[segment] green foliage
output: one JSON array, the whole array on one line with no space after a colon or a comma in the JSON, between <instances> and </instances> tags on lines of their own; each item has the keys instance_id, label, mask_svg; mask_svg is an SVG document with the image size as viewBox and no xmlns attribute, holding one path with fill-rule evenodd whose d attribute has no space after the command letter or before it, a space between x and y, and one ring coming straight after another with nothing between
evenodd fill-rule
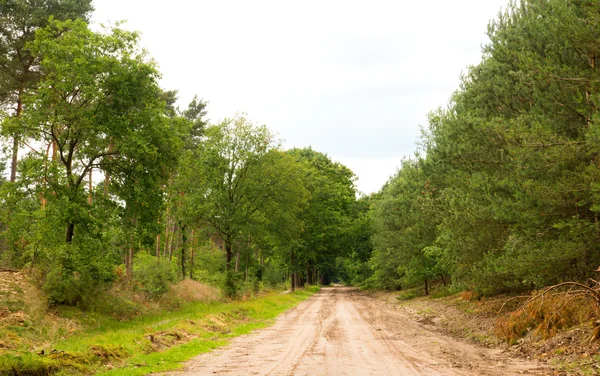
<instances>
[{"instance_id":1,"label":"green foliage","mask_svg":"<svg viewBox=\"0 0 600 376\"><path fill-rule=\"evenodd\" d=\"M285 269L272 264L270 264L265 266L263 272L262 279L266 285L272 288L279 287L287 280L287 268Z\"/></svg>"},{"instance_id":2,"label":"green foliage","mask_svg":"<svg viewBox=\"0 0 600 376\"><path fill-rule=\"evenodd\" d=\"M216 287L220 287L224 277L226 262L222 251L214 246L211 241L207 241L204 245L198 247L194 271L194 275L197 280Z\"/></svg>"},{"instance_id":3,"label":"green foliage","mask_svg":"<svg viewBox=\"0 0 600 376\"><path fill-rule=\"evenodd\" d=\"M599 72L597 68L600 49L597 41L600 36L599 17L595 2L550 0L541 2L524 0L510 5L488 29L491 43L484 47L483 62L469 69L448 108L433 112L423 138L424 156L403 164L399 172L383 189L373 211L374 250L371 262L374 272L371 282L382 287L392 287L399 281L405 286L421 280L450 274L455 284L486 294L539 287L566 280L586 280L600 264L600 250L598 246L598 188L596 182L599 176L598 145Z\"/></svg>"},{"instance_id":4,"label":"green foliage","mask_svg":"<svg viewBox=\"0 0 600 376\"><path fill-rule=\"evenodd\" d=\"M77 19L87 19L92 9L91 0L0 0L0 121L2 117L2 110L6 110L8 116L1 123L3 135L16 138L17 142L12 151L15 158L19 148L19 138L30 135L28 131L19 120L23 110L23 97L26 91L36 88L42 72L39 68L40 58L30 50L30 43L34 41L37 30L47 27L50 19L63 21ZM11 166L11 174L16 173L16 166Z\"/></svg>"},{"instance_id":5,"label":"green foliage","mask_svg":"<svg viewBox=\"0 0 600 376\"><path fill-rule=\"evenodd\" d=\"M243 280L240 275L240 273L234 273L231 269L227 269L224 274L223 277L222 285L221 289L224 295L232 299L236 298L240 289L240 285Z\"/></svg>"},{"instance_id":6,"label":"green foliage","mask_svg":"<svg viewBox=\"0 0 600 376\"><path fill-rule=\"evenodd\" d=\"M354 175L348 168L309 148L284 152L267 127L254 124L242 114L210 126L206 120L207 101L195 97L182 111L177 105L177 90L161 90L155 64L138 45L139 34L121 29L119 24L94 33L86 22L92 9L90 1L54 0L0 0L0 117L2 136L12 140L14 161L9 183L0 176L0 264L13 268L28 267L39 272L42 287L54 304L70 305L105 313L103 305L94 304L94 296L110 293L110 284L117 280L121 284L139 287L154 298L164 293L172 281L190 277L222 288L228 297L256 294L263 285L280 286L290 273L298 276L298 284L315 283L318 275L327 283L339 273L358 283L369 276L368 260L371 250L368 205L355 199ZM126 317L133 308L126 299L115 303ZM19 150L26 141L29 149Z\"/></svg>"},{"instance_id":7,"label":"green foliage","mask_svg":"<svg viewBox=\"0 0 600 376\"><path fill-rule=\"evenodd\" d=\"M296 238L291 248L292 257L290 268L292 272L297 273L304 270L319 270L324 283L329 283L328 280L334 278L336 273L336 257L347 255L352 249L352 228L356 197L356 192L354 184L355 177L353 172L343 165L333 161L325 154L315 151L309 147L302 149L293 149L287 152L304 167L303 183L308 192L308 200L298 216L302 224L302 230ZM309 280L308 282L317 283Z\"/></svg>"},{"instance_id":8,"label":"green foliage","mask_svg":"<svg viewBox=\"0 0 600 376\"><path fill-rule=\"evenodd\" d=\"M93 297L97 288L104 283L113 281L115 277L110 259L110 255L97 253L97 249L91 246L81 248L75 245L61 244L52 249L52 253L43 256L44 259L48 258L45 264L41 265L40 269L45 273L42 287L49 296L52 302L56 303L74 305L81 304Z\"/></svg>"},{"instance_id":9,"label":"green foliage","mask_svg":"<svg viewBox=\"0 0 600 376\"><path fill-rule=\"evenodd\" d=\"M176 273L173 267L173 264L167 260L161 260L145 253L138 253L135 258L134 265L133 276L136 282L138 282L141 290L153 297L157 297L168 291L169 285L176 280Z\"/></svg>"},{"instance_id":10,"label":"green foliage","mask_svg":"<svg viewBox=\"0 0 600 376\"><path fill-rule=\"evenodd\" d=\"M402 285L411 286L436 278L446 273L439 259L439 254L431 246L436 238L436 228L439 222L437 211L438 190L432 186L419 160L413 161L408 160L403 163L402 167L398 172L385 186L380 197L373 206L372 222L374 229L373 243L375 251L371 260L371 265L375 270L373 277L373 283L385 288L397 288Z\"/></svg>"},{"instance_id":11,"label":"green foliage","mask_svg":"<svg viewBox=\"0 0 600 376\"><path fill-rule=\"evenodd\" d=\"M233 270L232 259L239 253L243 269L255 266L253 252L263 252L263 259L274 248L293 238L301 229L295 215L306 198L306 191L300 183L300 167L286 154L279 151L271 133L263 126L257 126L240 114L235 119L227 119L219 124L206 128L205 139L198 144L198 148L182 166L178 184L183 195L181 216L193 225L208 226L213 232L207 235L222 241L225 254L225 269ZM240 287L240 279L231 274L225 273L222 287L227 296L234 297Z\"/></svg>"},{"instance_id":12,"label":"green foliage","mask_svg":"<svg viewBox=\"0 0 600 376\"><path fill-rule=\"evenodd\" d=\"M46 338L40 338L34 347L46 350L43 356L31 351L15 352L4 351L0 356L0 374L7 375L99 374L116 375L139 375L182 368L182 363L202 353L210 351L228 343L227 339L244 334L269 325L276 316L311 296L319 289L312 288L305 291L289 294L278 294L236 302L187 303L178 310L166 309L133 319L125 320L99 314L92 323L81 320L81 313L71 307L74 315L69 319L83 329L55 341L50 341ZM167 333L182 334L182 340L157 346L157 342L153 342L148 338L151 334L155 341ZM221 327L213 331L206 329L216 326L211 320L218 316ZM52 348L44 348L48 343L52 343ZM94 317L89 314L83 317L89 319Z\"/></svg>"},{"instance_id":13,"label":"green foliage","mask_svg":"<svg viewBox=\"0 0 600 376\"><path fill-rule=\"evenodd\" d=\"M137 49L137 35L115 28L105 34L91 32L83 21L53 21L46 28L37 30L36 38L29 43L28 48L43 73L38 78L35 90L28 91L22 97L26 110L19 119L19 124L27 129L27 134L45 149L46 153L30 153L19 162L21 174L16 182L2 187L4 201L2 207L3 222L9 224L4 231L6 248L1 257L12 265L38 267L45 278L43 285L54 303L84 304L86 292L114 279L113 267L121 263L121 246L126 242L131 248L154 236L163 200L161 186L169 167L174 163L173 152L183 145L170 135L168 125L163 116L164 105L159 98L158 73ZM101 169L106 177L103 187L83 187L96 169Z\"/></svg>"}]
</instances>

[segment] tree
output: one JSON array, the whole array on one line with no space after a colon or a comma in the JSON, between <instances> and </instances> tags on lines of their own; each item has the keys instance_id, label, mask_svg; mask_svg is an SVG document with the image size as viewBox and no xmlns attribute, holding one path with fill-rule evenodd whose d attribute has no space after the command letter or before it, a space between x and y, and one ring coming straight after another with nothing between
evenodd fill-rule
<instances>
[{"instance_id":1,"label":"tree","mask_svg":"<svg viewBox=\"0 0 600 376\"><path fill-rule=\"evenodd\" d=\"M226 257L227 283L231 283L232 260L235 252L234 245L239 241L248 243L252 228L263 218L273 216L272 209L286 210L279 202L285 199L300 199L301 195L294 196L294 191L288 192L293 186L294 180L286 180L292 176L289 169L293 168L279 151L272 135L265 126L257 126L241 115L206 128L205 139L200 143L195 160L191 161L182 173L187 183L186 196L189 209L196 220L210 226L224 243ZM231 295L231 291L226 292Z\"/></svg>"},{"instance_id":2,"label":"tree","mask_svg":"<svg viewBox=\"0 0 600 376\"><path fill-rule=\"evenodd\" d=\"M427 159L426 174L440 191L439 210L443 214L434 246L456 282L472 286L482 293L493 293L505 290L534 288L568 279L580 280L592 275L594 265L600 263L597 241L598 193L598 131L597 122L599 85L597 63L600 46L598 42L600 17L593 1L515 1L489 28L490 44L484 48L483 62L469 70L448 109L431 114L429 134L425 138Z\"/></svg>"},{"instance_id":3,"label":"tree","mask_svg":"<svg viewBox=\"0 0 600 376\"><path fill-rule=\"evenodd\" d=\"M66 243L72 243L76 224L80 219L85 200L83 184L92 169L101 169L111 176L118 187L117 191L129 208L134 203L148 206L141 211L147 213L151 201L145 199L150 192L157 192L159 178L165 171L164 166L170 162L171 150L177 143L169 134L164 114L164 103L159 100L158 73L137 49L137 34L114 28L108 34L92 33L84 21L52 21L47 29L38 30L32 51L39 60L43 75L35 92L26 93L25 102L29 109L24 115L23 121L29 132L45 145L53 145L54 153L48 173L44 178L53 194L65 200Z\"/></svg>"},{"instance_id":4,"label":"tree","mask_svg":"<svg viewBox=\"0 0 600 376\"><path fill-rule=\"evenodd\" d=\"M373 238L374 251L371 263L375 270L374 281L377 285L388 288L404 286L411 286L417 283L424 283L425 294L428 294L428 282L446 273L439 260L439 255L435 246L439 221L436 202L439 189L433 186L422 168L423 160L415 160L405 160L396 175L390 179L382 191L381 197L374 204L372 217L375 234Z\"/></svg>"},{"instance_id":5,"label":"tree","mask_svg":"<svg viewBox=\"0 0 600 376\"><path fill-rule=\"evenodd\" d=\"M372 207L379 198L380 194L372 194L368 196L363 196L357 199L353 206L352 215L352 222L347 235L349 239L348 243L349 247L346 253L337 259L336 274L345 285L360 285L364 283L372 276L373 272L369 265L369 261L373 253L373 245L372 238L374 234L372 223L372 216L373 212Z\"/></svg>"},{"instance_id":6,"label":"tree","mask_svg":"<svg viewBox=\"0 0 600 376\"><path fill-rule=\"evenodd\" d=\"M169 171L169 177L165 184L166 201L166 209L162 221L165 229L164 248L164 253L169 255L169 259L172 258L174 249L180 253L181 278L185 278L186 264L186 248L188 244L187 239L191 241L190 246L189 269L191 279L193 275L193 250L195 234L194 234L196 222L185 204L187 191L185 176L180 175L180 169L184 170L197 158L198 146L201 141L207 123L205 119L207 102L200 100L195 96L186 109L182 111L174 106L178 96L176 91L167 91L162 94L166 100L167 112L171 125L171 131L179 140L182 146L178 151L176 166ZM156 256L160 257L160 233L156 238Z\"/></svg>"},{"instance_id":7,"label":"tree","mask_svg":"<svg viewBox=\"0 0 600 376\"><path fill-rule=\"evenodd\" d=\"M10 181L14 182L16 177L18 152L21 138L25 134L19 122L24 110L24 97L26 93L34 89L40 77L39 58L29 50L29 44L33 41L37 30L45 28L48 24L50 17L56 20L87 19L92 9L91 0L0 0L0 108L7 110L14 117L13 121L4 122L3 132L13 139Z\"/></svg>"},{"instance_id":8,"label":"tree","mask_svg":"<svg viewBox=\"0 0 600 376\"><path fill-rule=\"evenodd\" d=\"M181 116L189 122L191 126L189 136L186 145L186 149L196 149L201 139L208 124L205 118L207 114L206 108L208 104L208 102L195 96L188 105L187 109L181 112Z\"/></svg>"},{"instance_id":9,"label":"tree","mask_svg":"<svg viewBox=\"0 0 600 376\"><path fill-rule=\"evenodd\" d=\"M324 284L335 272L335 259L349 250L351 237L349 233L352 221L352 212L356 197L353 172L343 165L333 161L326 155L308 148L302 149L293 149L287 152L299 162L305 165L306 176L305 185L309 193L309 201L299 215L304 227L298 244L291 254L292 262L291 267L293 273L297 273L304 269L309 283L315 283L319 273ZM298 277L294 281L299 284Z\"/></svg>"}]
</instances>

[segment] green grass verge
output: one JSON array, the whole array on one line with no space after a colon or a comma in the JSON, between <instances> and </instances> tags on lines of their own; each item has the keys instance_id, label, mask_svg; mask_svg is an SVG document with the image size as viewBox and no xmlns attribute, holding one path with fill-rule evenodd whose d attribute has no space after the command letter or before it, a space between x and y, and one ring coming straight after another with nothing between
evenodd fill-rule
<instances>
[{"instance_id":1,"label":"green grass verge","mask_svg":"<svg viewBox=\"0 0 600 376\"><path fill-rule=\"evenodd\" d=\"M264 296L244 301L205 303L192 303L174 312L164 312L127 321L123 321L86 315L88 329L69 338L55 344L42 355L33 353L23 354L0 354L0 375L57 375L90 374L118 376L131 375L142 375L181 368L184 362L202 353L210 351L228 343L228 339L271 324L278 315L306 299L319 290L317 286L293 293ZM65 314L79 314L74 311Z\"/></svg>"}]
</instances>

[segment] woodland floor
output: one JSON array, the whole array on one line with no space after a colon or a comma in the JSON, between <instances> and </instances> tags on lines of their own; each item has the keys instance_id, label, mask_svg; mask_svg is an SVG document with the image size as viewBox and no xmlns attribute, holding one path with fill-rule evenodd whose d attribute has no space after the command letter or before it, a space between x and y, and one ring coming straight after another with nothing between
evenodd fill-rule
<instances>
[{"instance_id":1,"label":"woodland floor","mask_svg":"<svg viewBox=\"0 0 600 376\"><path fill-rule=\"evenodd\" d=\"M202 355L187 363L183 372L169 373L170 376L208 375L212 374L239 375L475 375L503 376L527 374L532 375L553 375L558 374L538 361L517 358L509 350L498 348L490 348L440 332L432 325L393 301L366 295L353 288L333 287L323 289L312 297L279 317L273 326L232 340L227 347Z\"/></svg>"}]
</instances>

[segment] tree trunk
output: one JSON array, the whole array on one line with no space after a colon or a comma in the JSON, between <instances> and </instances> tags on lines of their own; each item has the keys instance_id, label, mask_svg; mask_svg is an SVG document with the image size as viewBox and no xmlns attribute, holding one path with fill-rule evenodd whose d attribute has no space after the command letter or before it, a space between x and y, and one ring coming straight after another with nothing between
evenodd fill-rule
<instances>
[{"instance_id":1,"label":"tree trunk","mask_svg":"<svg viewBox=\"0 0 600 376\"><path fill-rule=\"evenodd\" d=\"M46 195L46 191L48 175L48 160L50 151L52 144L53 143L49 142L47 147L45 156L44 165L44 172L43 187L40 200L41 200L41 210L44 211L46 207L47 201Z\"/></svg>"},{"instance_id":2,"label":"tree trunk","mask_svg":"<svg viewBox=\"0 0 600 376\"><path fill-rule=\"evenodd\" d=\"M444 274L440 274L440 276L444 286L445 288L447 285L447 284L443 275Z\"/></svg>"},{"instance_id":3,"label":"tree trunk","mask_svg":"<svg viewBox=\"0 0 600 376\"><path fill-rule=\"evenodd\" d=\"M240 254L239 250L236 254L235 273L236 271L236 274L239 270L240 258Z\"/></svg>"},{"instance_id":4,"label":"tree trunk","mask_svg":"<svg viewBox=\"0 0 600 376\"><path fill-rule=\"evenodd\" d=\"M165 236L164 241L163 258L166 258L168 247L169 234L170 224L170 209L169 205L167 205L165 219Z\"/></svg>"},{"instance_id":5,"label":"tree trunk","mask_svg":"<svg viewBox=\"0 0 600 376\"><path fill-rule=\"evenodd\" d=\"M181 229L181 236L182 240L181 249L181 260L182 276L182 280L184 280L186 274L185 269L186 249L186 240L187 240L185 232L185 227L184 225Z\"/></svg>"},{"instance_id":6,"label":"tree trunk","mask_svg":"<svg viewBox=\"0 0 600 376\"><path fill-rule=\"evenodd\" d=\"M295 256L293 248L291 250L290 264L291 276L291 291L294 292L295 290L296 281L295 280L296 277L295 272Z\"/></svg>"},{"instance_id":7,"label":"tree trunk","mask_svg":"<svg viewBox=\"0 0 600 376\"><path fill-rule=\"evenodd\" d=\"M105 176L104 185L104 196L107 197L108 197L110 182L110 175L108 171L104 171ZM110 153L113 151L112 136L109 141L108 149L108 153Z\"/></svg>"},{"instance_id":8,"label":"tree trunk","mask_svg":"<svg viewBox=\"0 0 600 376\"><path fill-rule=\"evenodd\" d=\"M193 279L194 262L194 243L195 239L194 234L194 230L193 228L191 233L190 252L190 259L189 278L192 279Z\"/></svg>"},{"instance_id":9,"label":"tree trunk","mask_svg":"<svg viewBox=\"0 0 600 376\"><path fill-rule=\"evenodd\" d=\"M137 222L137 218L133 217L132 219L131 217L131 234L129 237L129 244L128 251L126 257L126 275L131 281L133 274L133 264L134 246L135 238L133 234L133 230L136 226Z\"/></svg>"},{"instance_id":10,"label":"tree trunk","mask_svg":"<svg viewBox=\"0 0 600 376\"><path fill-rule=\"evenodd\" d=\"M179 230L176 225L173 225L172 230L171 237L171 241L169 245L169 261L172 261L173 253L173 249L178 249L179 247L179 243L180 237Z\"/></svg>"},{"instance_id":11,"label":"tree trunk","mask_svg":"<svg viewBox=\"0 0 600 376\"><path fill-rule=\"evenodd\" d=\"M71 245L74 234L74 223L70 222L72 223L68 223L66 230L66 243Z\"/></svg>"},{"instance_id":12,"label":"tree trunk","mask_svg":"<svg viewBox=\"0 0 600 376\"><path fill-rule=\"evenodd\" d=\"M157 262L160 258L160 234L157 234L156 239L156 248L155 252L157 260Z\"/></svg>"},{"instance_id":13,"label":"tree trunk","mask_svg":"<svg viewBox=\"0 0 600 376\"><path fill-rule=\"evenodd\" d=\"M165 234L164 243L163 254L163 258L166 258L167 256L168 246L169 236L169 232L170 226L168 220L168 213L169 209L167 207L167 222L165 226Z\"/></svg>"},{"instance_id":14,"label":"tree trunk","mask_svg":"<svg viewBox=\"0 0 600 376\"><path fill-rule=\"evenodd\" d=\"M294 292L295 290L295 273L292 272L291 275L291 291Z\"/></svg>"},{"instance_id":15,"label":"tree trunk","mask_svg":"<svg viewBox=\"0 0 600 376\"><path fill-rule=\"evenodd\" d=\"M16 178L17 165L18 161L19 141L19 136L15 134L13 137L13 143L12 156L11 167L10 182L15 182Z\"/></svg>"},{"instance_id":16,"label":"tree trunk","mask_svg":"<svg viewBox=\"0 0 600 376\"><path fill-rule=\"evenodd\" d=\"M133 248L133 244L130 244L126 258L126 276L130 279L132 278L133 272L133 256L134 252Z\"/></svg>"},{"instance_id":17,"label":"tree trunk","mask_svg":"<svg viewBox=\"0 0 600 376\"><path fill-rule=\"evenodd\" d=\"M58 145L56 141L54 140L52 140L52 161L57 161L58 155Z\"/></svg>"},{"instance_id":18,"label":"tree trunk","mask_svg":"<svg viewBox=\"0 0 600 376\"><path fill-rule=\"evenodd\" d=\"M88 193L88 204L91 205L92 205L93 201L92 200L93 182L92 177L93 168L90 168L89 172Z\"/></svg>"},{"instance_id":19,"label":"tree trunk","mask_svg":"<svg viewBox=\"0 0 600 376\"><path fill-rule=\"evenodd\" d=\"M425 279L425 294L426 296L429 295L428 279L426 277Z\"/></svg>"},{"instance_id":20,"label":"tree trunk","mask_svg":"<svg viewBox=\"0 0 600 376\"><path fill-rule=\"evenodd\" d=\"M226 260L226 270L230 270L231 269L232 251L232 246L230 241L229 240L225 240L225 244Z\"/></svg>"},{"instance_id":21,"label":"tree trunk","mask_svg":"<svg viewBox=\"0 0 600 376\"><path fill-rule=\"evenodd\" d=\"M12 154L11 167L10 182L15 182L17 169L18 157L20 138L19 134L15 133L13 136L13 143ZM22 104L23 86L22 83L17 95L18 96L16 114L15 113L16 118L21 118L22 110L23 109Z\"/></svg>"}]
</instances>

